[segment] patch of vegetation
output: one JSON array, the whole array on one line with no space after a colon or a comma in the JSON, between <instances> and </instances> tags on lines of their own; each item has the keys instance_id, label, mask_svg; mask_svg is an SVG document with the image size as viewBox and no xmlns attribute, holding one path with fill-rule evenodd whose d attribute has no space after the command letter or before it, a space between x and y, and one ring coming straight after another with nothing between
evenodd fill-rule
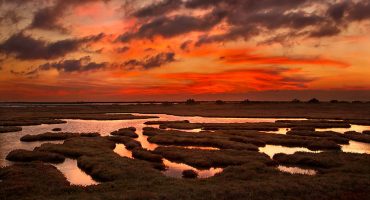
<instances>
[{"instance_id":1,"label":"patch of vegetation","mask_svg":"<svg viewBox=\"0 0 370 200\"><path fill-rule=\"evenodd\" d=\"M140 148L142 147L140 142L139 142L135 140L130 137L126 136L116 136L114 137L106 137L110 140L116 143L120 143L125 145L125 147L129 150L131 150L135 148Z\"/></svg>"},{"instance_id":2,"label":"patch of vegetation","mask_svg":"<svg viewBox=\"0 0 370 200\"><path fill-rule=\"evenodd\" d=\"M296 152L296 153L289 155L281 153L273 155L273 159L280 164L287 165L295 165L305 167L309 167L317 169L322 173L336 172L361 174L361 173L369 175L370 171L369 167L370 161L370 155L366 154L361 154L338 152L326 152L316 153L300 152Z\"/></svg>"},{"instance_id":3,"label":"patch of vegetation","mask_svg":"<svg viewBox=\"0 0 370 200\"><path fill-rule=\"evenodd\" d=\"M181 136L170 134L158 134L160 135L150 136L148 137L148 141L152 143L160 144L165 145L188 146L197 146L210 147L214 147L222 149L236 149L243 150L258 151L258 147L252 144L247 144L239 142L232 141L226 138L219 138L216 136L209 135L211 136L204 137L204 134L193 134L193 136L185 135L186 136Z\"/></svg>"},{"instance_id":4,"label":"patch of vegetation","mask_svg":"<svg viewBox=\"0 0 370 200\"><path fill-rule=\"evenodd\" d=\"M63 130L60 128L54 128L51 130L57 132Z\"/></svg>"},{"instance_id":5,"label":"patch of vegetation","mask_svg":"<svg viewBox=\"0 0 370 200\"><path fill-rule=\"evenodd\" d=\"M6 159L10 161L21 162L40 161L54 163L60 163L64 162L65 158L65 157L59 154L47 152L35 151L29 151L21 149L17 149L19 150L14 150L9 153L6 158Z\"/></svg>"},{"instance_id":6,"label":"patch of vegetation","mask_svg":"<svg viewBox=\"0 0 370 200\"><path fill-rule=\"evenodd\" d=\"M218 105L222 105L226 103L225 102L221 100L217 100L215 103Z\"/></svg>"},{"instance_id":7,"label":"patch of vegetation","mask_svg":"<svg viewBox=\"0 0 370 200\"><path fill-rule=\"evenodd\" d=\"M172 161L185 163L194 167L202 169L208 169L212 167L225 167L231 165L239 165L250 162L254 162L258 161L264 163L268 165L272 165L273 163L267 155L257 152L253 151L233 150L230 149L226 150L209 150L191 149L176 147L157 147L154 152L161 155L165 158Z\"/></svg>"},{"instance_id":8,"label":"patch of vegetation","mask_svg":"<svg viewBox=\"0 0 370 200\"><path fill-rule=\"evenodd\" d=\"M259 123L202 123L201 126L202 124L204 130L250 130L269 131L277 131L279 127L278 126L278 125L274 123L261 122Z\"/></svg>"},{"instance_id":9,"label":"patch of vegetation","mask_svg":"<svg viewBox=\"0 0 370 200\"><path fill-rule=\"evenodd\" d=\"M61 154L67 157L73 158L77 158L83 155L93 156L99 153L110 153L115 147L115 143L105 138L101 137L73 137L65 140L63 144L49 144L51 143L42 144L39 148L34 148L38 151L44 151L56 153ZM99 149L99 151L96 150Z\"/></svg>"},{"instance_id":10,"label":"patch of vegetation","mask_svg":"<svg viewBox=\"0 0 370 200\"><path fill-rule=\"evenodd\" d=\"M148 121L144 122L144 124L149 125L158 125L172 123L191 123L187 120L180 120L178 121ZM144 127L147 128L152 128L150 127Z\"/></svg>"},{"instance_id":11,"label":"patch of vegetation","mask_svg":"<svg viewBox=\"0 0 370 200\"><path fill-rule=\"evenodd\" d=\"M41 119L35 118L37 119L18 119L6 120L0 121L0 126L31 126L45 124L62 124L67 122L62 120L56 119Z\"/></svg>"},{"instance_id":12,"label":"patch of vegetation","mask_svg":"<svg viewBox=\"0 0 370 200\"><path fill-rule=\"evenodd\" d=\"M354 131L347 131L349 132L345 132L343 136L351 140L353 140L366 143L370 143L370 135L366 134L364 134Z\"/></svg>"},{"instance_id":13,"label":"patch of vegetation","mask_svg":"<svg viewBox=\"0 0 370 200\"><path fill-rule=\"evenodd\" d=\"M172 123L165 123L160 125L159 127L162 129L172 128L173 129L183 129L188 130L195 129L199 129L203 127L201 124L195 123L176 123L170 122Z\"/></svg>"},{"instance_id":14,"label":"patch of vegetation","mask_svg":"<svg viewBox=\"0 0 370 200\"><path fill-rule=\"evenodd\" d=\"M20 138L21 141L26 142L43 141L63 140L74 137L78 137L81 136L77 133L61 132L56 133L50 132L45 133L36 135L30 135L28 134Z\"/></svg>"},{"instance_id":15,"label":"patch of vegetation","mask_svg":"<svg viewBox=\"0 0 370 200\"><path fill-rule=\"evenodd\" d=\"M154 153L151 151L141 148L134 148L132 151L132 156L135 158L148 161L151 162L155 162L162 163L162 156L159 155Z\"/></svg>"},{"instance_id":16,"label":"patch of vegetation","mask_svg":"<svg viewBox=\"0 0 370 200\"><path fill-rule=\"evenodd\" d=\"M310 119L312 120L277 120L276 123L278 127L285 128L285 127L290 128L295 128L302 127L307 128L305 127L316 128L350 128L351 126L348 122L344 121L340 121L322 120L314 120Z\"/></svg>"},{"instance_id":17,"label":"patch of vegetation","mask_svg":"<svg viewBox=\"0 0 370 200\"><path fill-rule=\"evenodd\" d=\"M31 163L19 163L6 167L0 169L0 199L8 200L27 199L55 199L59 196L63 196L69 191L73 191L69 183L61 172L55 167L51 165L40 162L33 162Z\"/></svg>"},{"instance_id":18,"label":"patch of vegetation","mask_svg":"<svg viewBox=\"0 0 370 200\"><path fill-rule=\"evenodd\" d=\"M99 137L100 135L100 134L96 132L91 132L93 133L80 133L79 135L82 137Z\"/></svg>"},{"instance_id":19,"label":"patch of vegetation","mask_svg":"<svg viewBox=\"0 0 370 200\"><path fill-rule=\"evenodd\" d=\"M0 133L15 132L22 131L22 128L21 127L13 126L0 126Z\"/></svg>"},{"instance_id":20,"label":"patch of vegetation","mask_svg":"<svg viewBox=\"0 0 370 200\"><path fill-rule=\"evenodd\" d=\"M193 179L198 177L198 173L196 171L192 170L184 170L182 173L183 178L188 178Z\"/></svg>"},{"instance_id":21,"label":"patch of vegetation","mask_svg":"<svg viewBox=\"0 0 370 200\"><path fill-rule=\"evenodd\" d=\"M133 138L138 138L138 135L135 133L136 129L135 127L130 127L128 128L122 128L116 131L111 132L110 134L116 136L125 136Z\"/></svg>"},{"instance_id":22,"label":"patch of vegetation","mask_svg":"<svg viewBox=\"0 0 370 200\"><path fill-rule=\"evenodd\" d=\"M185 102L186 105L195 105L198 103L193 99L187 99Z\"/></svg>"},{"instance_id":23,"label":"patch of vegetation","mask_svg":"<svg viewBox=\"0 0 370 200\"><path fill-rule=\"evenodd\" d=\"M331 140L337 142L335 143L344 144L349 144L349 140L343 137L343 134L332 131L319 131L301 130L291 130L293 131L288 131L287 134L288 135L303 136L320 138L324 138L327 140Z\"/></svg>"},{"instance_id":24,"label":"patch of vegetation","mask_svg":"<svg viewBox=\"0 0 370 200\"><path fill-rule=\"evenodd\" d=\"M319 99L313 98L308 101L306 102L312 104L317 104L321 102L318 100Z\"/></svg>"},{"instance_id":25,"label":"patch of vegetation","mask_svg":"<svg viewBox=\"0 0 370 200\"><path fill-rule=\"evenodd\" d=\"M322 139L324 140L318 140L311 143L307 146L307 148L314 151L321 150L341 150L341 146L334 142L326 139Z\"/></svg>"}]
</instances>

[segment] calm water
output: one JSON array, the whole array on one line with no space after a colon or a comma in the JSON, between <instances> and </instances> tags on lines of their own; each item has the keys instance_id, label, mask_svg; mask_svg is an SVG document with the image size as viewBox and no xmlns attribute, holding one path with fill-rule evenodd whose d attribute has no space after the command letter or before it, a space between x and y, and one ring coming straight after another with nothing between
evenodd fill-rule
<instances>
[{"instance_id":1,"label":"calm water","mask_svg":"<svg viewBox=\"0 0 370 200\"><path fill-rule=\"evenodd\" d=\"M72 120L68 119L66 124L39 125L37 126L24 126L22 131L18 132L0 134L0 166L10 165L12 163L5 160L6 155L12 150L17 149L24 149L31 150L44 142L37 142L25 143L18 140L23 136L27 134L38 134L46 132L50 132L53 128L62 128L62 132L98 132L103 136L109 135L111 132L123 127L135 127L139 136L136 140L140 141L143 147L150 150L154 150L158 145L147 142L147 137L142 134L144 127L148 127L143 122L150 121L167 121L188 120L193 123L235 123L258 122L274 122L277 118L214 118L194 116L190 117L168 115L164 114L134 114L136 115L157 116L160 118L152 119L118 120L105 121L103 120ZM64 163L54 165L64 174L71 184L80 185L93 185L98 183L77 167L77 161L72 159L67 159ZM206 170L199 170L191 166L181 163L172 162L168 160L164 159L164 163L168 169L163 172L166 176L177 177L182 177L182 171L190 169L198 172L200 178L205 178L213 176L217 173L222 172L222 168L213 168ZM271 157L277 153L283 153L292 154L297 151L314 152L304 148L295 148L272 145L267 145L263 147L259 151L265 153ZM361 153L370 153L370 145L368 144L351 141L349 145L343 145L343 151ZM114 152L122 156L132 158L132 152L127 150L123 144L117 144ZM292 167L279 166L278 169L285 172L312 175L310 170L304 172L298 170L301 168ZM350 130L360 131L361 130L370 130L370 127L353 125L349 129L338 131L343 132ZM218 150L217 148L207 147L197 147L189 146L183 148L194 148L214 150ZM287 128L282 128L274 132L277 134L286 134ZM186 131L196 133L201 131L201 129L188 130ZM62 141L51 142L54 143L62 143ZM292 120L305 120L303 119L289 119ZM151 127L159 127L155 125Z\"/></svg>"}]
</instances>

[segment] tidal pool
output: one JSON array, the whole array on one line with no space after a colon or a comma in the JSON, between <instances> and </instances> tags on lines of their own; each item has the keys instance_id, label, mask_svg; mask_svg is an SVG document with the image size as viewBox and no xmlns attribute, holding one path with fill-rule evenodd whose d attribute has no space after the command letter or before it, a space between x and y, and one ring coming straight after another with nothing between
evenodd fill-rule
<instances>
[{"instance_id":1,"label":"tidal pool","mask_svg":"<svg viewBox=\"0 0 370 200\"><path fill-rule=\"evenodd\" d=\"M93 180L92 177L87 174L80 169L77 165L77 160L71 159L66 158L66 159L63 163L59 164L52 164L60 171L61 171L70 183L72 185L79 185L84 186L95 185L99 184L99 183Z\"/></svg>"},{"instance_id":2,"label":"tidal pool","mask_svg":"<svg viewBox=\"0 0 370 200\"><path fill-rule=\"evenodd\" d=\"M271 158L276 154L278 153L293 154L296 152L305 152L318 153L321 151L312 151L306 148L300 147L288 147L277 145L266 145L265 147L261 147L260 146L259 151L266 154Z\"/></svg>"},{"instance_id":3,"label":"tidal pool","mask_svg":"<svg viewBox=\"0 0 370 200\"><path fill-rule=\"evenodd\" d=\"M154 150L159 145L148 142L147 137L143 135L143 127L149 127L143 123L147 121L169 121L188 120L193 123L235 123L258 122L273 122L283 118L231 118L188 116L178 116L162 114L145 114L129 113L134 115L157 116L160 118L148 119L120 120L78 120L64 119L68 122L64 124L58 124L31 126L22 126L23 130L18 132L0 134L0 166L6 166L13 163L5 160L6 155L11 151L15 149L24 149L31 150L45 142L22 142L18 139L27 134L37 134L49 132L54 128L61 128L63 132L85 133L88 132L98 132L103 136L108 136L111 132L124 127L136 127L136 132L139 136L136 140L140 142L145 149ZM72 185L93 185L98 183L77 167L77 161L72 159L66 159L65 163L55 165L66 177ZM172 162L168 160L164 159L166 169L163 173L168 176L180 178L182 175L182 171L190 169L198 173L200 178L205 178L213 176L217 173L222 172L223 168L213 168L206 170L199 170L191 166L181 163ZM260 152L265 153L271 157L277 153L284 153L291 154L299 151L314 152L306 148L288 147L273 145L266 145L265 147L259 148ZM349 145L342 145L343 151L347 152L364 153L370 153L370 144L351 141ZM132 152L126 149L123 144L117 144L113 151L121 156L132 158ZM369 127L353 125L349 130L369 130ZM207 147L200 147L186 146L183 148L192 148L217 150L217 148ZM281 128L275 133L285 134L287 130L286 128ZM199 128L192 130L183 130L195 133L201 131ZM280 167L279 170L286 171L292 168ZM64 141L54 141L50 143L61 143ZM288 120L300 120L298 119L285 119ZM295 167L291 169L297 170Z\"/></svg>"}]
</instances>

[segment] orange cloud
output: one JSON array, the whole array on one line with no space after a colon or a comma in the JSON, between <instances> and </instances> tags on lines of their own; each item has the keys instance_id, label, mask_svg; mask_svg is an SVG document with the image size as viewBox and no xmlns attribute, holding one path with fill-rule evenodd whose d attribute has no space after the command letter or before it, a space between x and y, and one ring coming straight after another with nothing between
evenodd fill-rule
<instances>
[{"instance_id":1,"label":"orange cloud","mask_svg":"<svg viewBox=\"0 0 370 200\"><path fill-rule=\"evenodd\" d=\"M165 84L159 86L147 87L144 86L140 87L134 87L126 88L120 91L120 94L139 94L154 95L163 94L161 95L170 94L209 94L232 93L238 93L252 91L275 90L297 90L306 88L306 84L314 80L308 78L296 76L292 77L288 75L283 75L286 73L294 73L295 69L292 70L280 68L267 70L254 69L248 70L236 70L217 73L206 74L202 73L182 73L164 74L159 76Z\"/></svg>"},{"instance_id":2,"label":"orange cloud","mask_svg":"<svg viewBox=\"0 0 370 200\"><path fill-rule=\"evenodd\" d=\"M311 58L299 58L279 56L267 56L256 54L251 54L250 51L235 50L231 49L233 50L224 51L220 58L224 64L264 64L275 65L273 64L280 65L311 65L330 66L342 68L345 68L351 65L345 62L329 59L319 57Z\"/></svg>"}]
</instances>

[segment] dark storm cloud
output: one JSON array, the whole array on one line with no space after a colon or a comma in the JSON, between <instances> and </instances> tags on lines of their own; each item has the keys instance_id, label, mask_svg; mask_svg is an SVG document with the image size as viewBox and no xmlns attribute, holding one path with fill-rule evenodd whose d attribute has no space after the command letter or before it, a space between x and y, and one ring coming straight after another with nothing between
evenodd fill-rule
<instances>
[{"instance_id":1,"label":"dark storm cloud","mask_svg":"<svg viewBox=\"0 0 370 200\"><path fill-rule=\"evenodd\" d=\"M182 5L182 1L180 0L165 0L158 3L155 3L148 6L140 9L136 11L133 15L137 17L145 17L156 16L164 14L172 11L178 9Z\"/></svg>"},{"instance_id":2,"label":"dark storm cloud","mask_svg":"<svg viewBox=\"0 0 370 200\"><path fill-rule=\"evenodd\" d=\"M128 41L132 39L139 38L152 38L157 35L160 35L167 38L176 36L193 31L207 31L222 20L225 15L224 12L215 11L208 14L201 18L194 17L192 16L178 15L171 17L158 17L147 23L142 25L137 32L133 33L127 33L120 36L118 40L123 42Z\"/></svg>"},{"instance_id":3,"label":"dark storm cloud","mask_svg":"<svg viewBox=\"0 0 370 200\"><path fill-rule=\"evenodd\" d=\"M63 32L67 31L66 29L59 21L65 14L68 9L74 6L76 6L88 3L99 2L108 2L111 0L57 0L52 6L39 9L35 14L33 18L32 22L29 27L30 28L42 29L47 30L56 30L63 31Z\"/></svg>"},{"instance_id":4,"label":"dark storm cloud","mask_svg":"<svg viewBox=\"0 0 370 200\"><path fill-rule=\"evenodd\" d=\"M108 66L108 63L101 63L91 62L91 57L87 56L77 60L75 59L59 61L60 62L47 63L39 66L37 70L43 70L41 71L55 69L61 72L67 72L65 73L76 72L83 72L99 70L104 68Z\"/></svg>"},{"instance_id":5,"label":"dark storm cloud","mask_svg":"<svg viewBox=\"0 0 370 200\"><path fill-rule=\"evenodd\" d=\"M267 37L266 41L274 41L278 42L277 38L269 38L269 35L275 35L275 31L283 30L287 31L286 36L313 37L326 37L338 35L351 23L355 21L361 21L370 19L370 1L340 0L318 1L320 0L275 0L195 0L179 1L163 0L165 1L156 2L135 12L132 16L146 19L139 22L137 31L122 34L118 39L125 42L134 39L146 38L151 39L155 36L161 36L166 38L173 37L195 31L203 32L203 34L196 43L196 45L213 42L220 42L239 39L243 39L247 40L258 35L263 35ZM169 15L169 13L175 13L183 9L209 11L204 16L185 14ZM208 31L221 23L227 24L228 29L221 33L212 35ZM281 40L288 39L279 35ZM190 13L188 12L178 12L176 13Z\"/></svg>"},{"instance_id":6,"label":"dark storm cloud","mask_svg":"<svg viewBox=\"0 0 370 200\"><path fill-rule=\"evenodd\" d=\"M147 57L141 60L133 59L126 62L122 65L127 69L133 69L137 67L141 67L146 70L158 67L175 61L175 53L171 52L166 52L168 53L160 53L156 55L151 57Z\"/></svg>"},{"instance_id":7,"label":"dark storm cloud","mask_svg":"<svg viewBox=\"0 0 370 200\"><path fill-rule=\"evenodd\" d=\"M81 46L101 40L104 36L104 34L100 34L81 38L71 39L62 40L54 42L47 42L43 40L39 39L35 39L30 36L25 34L21 32L14 35L9 38L0 45L0 53L8 55L14 55L18 59L23 60L46 59L53 59L67 55L67 54L78 50Z\"/></svg>"}]
</instances>

